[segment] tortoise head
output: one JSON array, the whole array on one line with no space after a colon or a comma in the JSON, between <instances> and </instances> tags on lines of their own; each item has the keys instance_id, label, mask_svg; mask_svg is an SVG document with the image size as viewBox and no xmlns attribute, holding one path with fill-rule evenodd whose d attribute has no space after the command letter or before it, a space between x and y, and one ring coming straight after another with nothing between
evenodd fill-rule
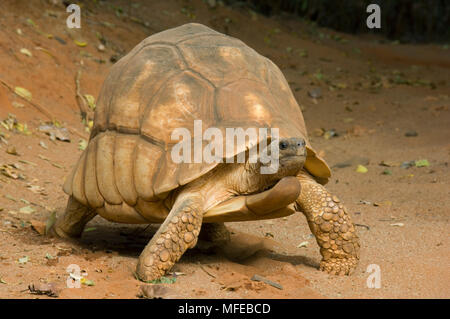
<instances>
[{"instance_id":1,"label":"tortoise head","mask_svg":"<svg viewBox=\"0 0 450 319\"><path fill-rule=\"evenodd\" d=\"M267 156L260 156L261 168L261 174L270 174L277 180L278 180L286 176L294 176L303 166L306 160L306 144L304 139L300 137L292 137L290 138L284 138L273 140L267 148L266 151Z\"/></svg>"}]
</instances>

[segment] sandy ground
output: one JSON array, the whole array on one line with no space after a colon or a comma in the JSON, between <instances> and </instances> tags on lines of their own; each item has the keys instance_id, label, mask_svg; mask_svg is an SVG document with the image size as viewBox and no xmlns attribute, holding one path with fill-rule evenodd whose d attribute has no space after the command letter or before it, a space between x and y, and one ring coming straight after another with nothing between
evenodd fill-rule
<instances>
[{"instance_id":1,"label":"sandy ground","mask_svg":"<svg viewBox=\"0 0 450 319\"><path fill-rule=\"evenodd\" d=\"M0 126L0 298L37 298L26 289L30 283L54 283L61 288L66 287L68 265L76 264L95 285L61 289L60 298L135 298L142 283L134 278L133 273L139 254L158 227L111 224L98 216L90 223L81 240L70 243L57 239L49 239L39 234L52 212L63 213L67 198L61 187L64 179L81 153L78 141L89 138L77 107L75 78L81 70L80 92L96 97L113 59L126 53L144 38L156 32L192 21L199 22L238 38L275 62L283 71L303 111L312 143L333 169L333 175L327 187L345 202L357 227L362 245L360 265L352 276L336 277L318 271L320 253L303 216L298 213L283 219L227 224L233 232L232 241L225 247L210 249L201 247L188 251L172 270L179 275L174 283L166 284L172 295L184 298L448 298L450 294L449 222L450 208L450 174L448 166L450 155L450 53L441 45L402 45L374 37L345 35L286 17L269 19L243 9L219 6L212 8L202 1L168 1L151 4L141 1L114 1L115 5L91 5L83 7L82 30L68 32L64 24L67 14L62 7L43 0L23 1L2 0L0 7L0 119L5 125ZM48 120L47 113L69 130L71 142L53 141L37 127ZM366 269L373 264L380 266L381 288L368 288ZM266 284L249 280L256 273L282 285L281 290ZM31 103L15 94L8 88L23 87L32 93ZM403 168L401 163L425 159L430 166ZM13 129L7 125L8 113L14 114L17 122ZM320 97L312 98L308 92L320 87ZM355 171L359 164L369 169L365 174ZM105 39L105 51L98 50L100 38ZM339 135L327 139L331 130Z\"/></svg>"}]
</instances>

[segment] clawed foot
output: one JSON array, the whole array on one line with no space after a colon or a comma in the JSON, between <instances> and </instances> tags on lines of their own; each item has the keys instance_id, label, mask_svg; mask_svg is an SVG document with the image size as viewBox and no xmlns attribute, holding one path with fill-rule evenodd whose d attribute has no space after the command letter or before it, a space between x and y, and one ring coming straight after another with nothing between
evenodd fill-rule
<instances>
[{"instance_id":1,"label":"clawed foot","mask_svg":"<svg viewBox=\"0 0 450 319\"><path fill-rule=\"evenodd\" d=\"M67 240L71 240L76 238L80 238L81 236L81 234L70 234L66 232L59 227L55 224L53 225L52 225L46 233L46 236L55 238L59 238Z\"/></svg>"},{"instance_id":2,"label":"clawed foot","mask_svg":"<svg viewBox=\"0 0 450 319\"><path fill-rule=\"evenodd\" d=\"M330 274L335 275L348 275L352 274L358 262L357 258L353 257L347 258L331 258L327 260L323 260L321 261L319 269Z\"/></svg>"},{"instance_id":3,"label":"clawed foot","mask_svg":"<svg viewBox=\"0 0 450 319\"><path fill-rule=\"evenodd\" d=\"M169 252L165 251L159 257L152 254L145 257L139 259L138 264L136 270L136 274L139 280L145 282L149 282L157 279L165 275L167 271L169 271L173 264L170 260Z\"/></svg>"}]
</instances>

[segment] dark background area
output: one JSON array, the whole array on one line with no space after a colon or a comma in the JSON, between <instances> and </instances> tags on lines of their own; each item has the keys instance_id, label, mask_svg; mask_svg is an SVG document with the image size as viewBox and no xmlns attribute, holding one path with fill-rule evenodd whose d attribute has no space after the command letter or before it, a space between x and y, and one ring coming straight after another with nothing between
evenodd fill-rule
<instances>
[{"instance_id":1,"label":"dark background area","mask_svg":"<svg viewBox=\"0 0 450 319\"><path fill-rule=\"evenodd\" d=\"M284 14L292 14L316 23L320 26L332 28L336 30L351 33L372 33L381 34L389 38L405 42L447 42L450 38L450 1L444 0L350 0L343 1L327 0L227 0L225 2L232 6L247 6L259 13L269 16ZM377 4L381 7L381 29L368 29L365 22L361 17L370 15L366 11L367 6L372 3Z\"/></svg>"}]
</instances>

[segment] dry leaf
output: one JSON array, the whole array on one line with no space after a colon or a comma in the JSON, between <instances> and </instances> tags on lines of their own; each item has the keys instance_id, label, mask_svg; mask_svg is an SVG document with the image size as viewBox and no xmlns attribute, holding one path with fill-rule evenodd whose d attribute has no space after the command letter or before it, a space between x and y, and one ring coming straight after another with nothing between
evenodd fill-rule
<instances>
[{"instance_id":1,"label":"dry leaf","mask_svg":"<svg viewBox=\"0 0 450 319\"><path fill-rule=\"evenodd\" d=\"M32 53L27 49L26 48L22 48L21 50L20 48L20 53L21 53L30 57L32 57Z\"/></svg>"},{"instance_id":2,"label":"dry leaf","mask_svg":"<svg viewBox=\"0 0 450 319\"><path fill-rule=\"evenodd\" d=\"M20 87L15 87L14 92L21 97L29 101L33 100L32 99L32 95L31 92L24 88Z\"/></svg>"}]
</instances>

